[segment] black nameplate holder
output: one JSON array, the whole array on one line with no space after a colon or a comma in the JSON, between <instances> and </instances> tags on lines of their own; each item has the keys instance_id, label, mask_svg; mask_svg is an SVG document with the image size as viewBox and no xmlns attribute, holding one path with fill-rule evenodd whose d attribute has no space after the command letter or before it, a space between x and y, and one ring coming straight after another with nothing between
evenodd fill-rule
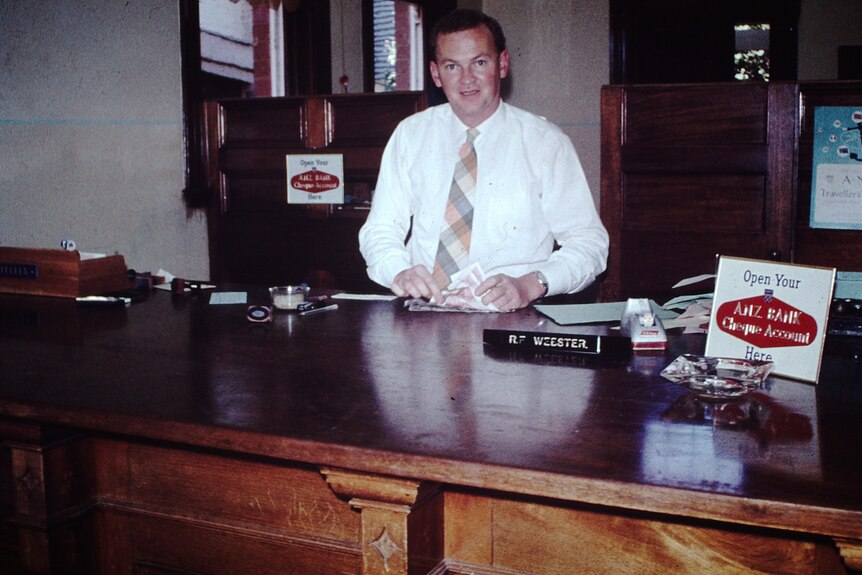
<instances>
[{"instance_id":1,"label":"black nameplate holder","mask_svg":"<svg viewBox=\"0 0 862 575\"><path fill-rule=\"evenodd\" d=\"M589 334L560 333L489 329L484 329L483 334L483 342L488 345L504 348L509 350L530 353L543 353L568 354L594 356L617 356L631 353L631 341L626 337Z\"/></svg>"}]
</instances>

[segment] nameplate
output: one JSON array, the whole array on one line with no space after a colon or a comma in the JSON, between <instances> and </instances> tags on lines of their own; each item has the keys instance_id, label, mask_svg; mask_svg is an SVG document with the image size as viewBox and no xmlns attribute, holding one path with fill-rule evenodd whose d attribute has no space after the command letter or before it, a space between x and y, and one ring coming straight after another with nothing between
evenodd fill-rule
<instances>
[{"instance_id":1,"label":"nameplate","mask_svg":"<svg viewBox=\"0 0 862 575\"><path fill-rule=\"evenodd\" d=\"M34 279L38 278L38 267L35 265L15 263L4 263L0 262L0 277L7 278L17 278Z\"/></svg>"},{"instance_id":2,"label":"nameplate","mask_svg":"<svg viewBox=\"0 0 862 575\"><path fill-rule=\"evenodd\" d=\"M631 344L628 338L617 336L607 336L588 334L561 333L484 329L482 341L486 344L501 347L516 351L583 355L617 355L631 352Z\"/></svg>"}]
</instances>

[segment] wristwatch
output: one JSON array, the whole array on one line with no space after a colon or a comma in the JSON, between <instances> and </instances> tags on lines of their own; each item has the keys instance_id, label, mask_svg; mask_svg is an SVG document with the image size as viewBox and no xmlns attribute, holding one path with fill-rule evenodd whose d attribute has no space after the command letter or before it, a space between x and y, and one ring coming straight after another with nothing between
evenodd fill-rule
<instances>
[{"instance_id":1,"label":"wristwatch","mask_svg":"<svg viewBox=\"0 0 862 575\"><path fill-rule=\"evenodd\" d=\"M535 275L536 279L540 285L544 288L544 290L540 297L544 297L548 292L549 288L549 284L547 279L545 275L540 271L534 271L533 274Z\"/></svg>"}]
</instances>

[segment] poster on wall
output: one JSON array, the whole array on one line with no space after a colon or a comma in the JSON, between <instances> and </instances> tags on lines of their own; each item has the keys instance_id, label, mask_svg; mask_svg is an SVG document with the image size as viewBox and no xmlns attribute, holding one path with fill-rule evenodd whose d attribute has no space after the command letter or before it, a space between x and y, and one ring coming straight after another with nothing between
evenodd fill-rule
<instances>
[{"instance_id":1,"label":"poster on wall","mask_svg":"<svg viewBox=\"0 0 862 575\"><path fill-rule=\"evenodd\" d=\"M774 362L773 373L816 383L819 375L836 270L832 268L805 266L722 256L719 260L713 306L706 343L706 355L751 360L765 360Z\"/></svg>"},{"instance_id":2,"label":"poster on wall","mask_svg":"<svg viewBox=\"0 0 862 575\"><path fill-rule=\"evenodd\" d=\"M862 229L862 105L855 107L816 107L814 113L814 129L810 220L809 225L813 228Z\"/></svg>"},{"instance_id":3,"label":"poster on wall","mask_svg":"<svg viewBox=\"0 0 862 575\"><path fill-rule=\"evenodd\" d=\"M300 154L286 156L287 172L287 203L292 204L344 204L344 197L343 154Z\"/></svg>"}]
</instances>

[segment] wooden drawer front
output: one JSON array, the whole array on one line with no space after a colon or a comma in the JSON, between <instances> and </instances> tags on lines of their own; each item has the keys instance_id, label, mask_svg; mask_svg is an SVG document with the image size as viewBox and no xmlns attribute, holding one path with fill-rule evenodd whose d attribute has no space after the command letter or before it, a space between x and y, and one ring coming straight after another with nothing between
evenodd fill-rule
<instances>
[{"instance_id":1,"label":"wooden drawer front","mask_svg":"<svg viewBox=\"0 0 862 575\"><path fill-rule=\"evenodd\" d=\"M279 530L303 536L322 537L353 542L359 541L359 515L334 495L319 472L313 468L292 467L249 460L222 457L201 453L181 452L149 446L133 446L129 448L130 471L130 501L133 505L149 508L164 514L199 518L215 524L232 525L257 525L267 529Z\"/></svg>"},{"instance_id":2,"label":"wooden drawer front","mask_svg":"<svg viewBox=\"0 0 862 575\"><path fill-rule=\"evenodd\" d=\"M656 518L644 514L606 513L597 508L533 503L520 500L492 499L475 494L447 493L445 512L446 518L447 558L450 562L477 565L476 571L484 573L525 573L545 575L569 575L573 573L611 573L615 574L666 573L780 573L788 575L830 571L825 567L841 565L836 549L813 539L806 541L796 535L713 523L675 522L667 517Z\"/></svg>"},{"instance_id":3,"label":"wooden drawer front","mask_svg":"<svg viewBox=\"0 0 862 575\"><path fill-rule=\"evenodd\" d=\"M183 573L201 575L358 575L361 571L361 557L358 549L339 548L306 542L282 540L276 537L233 532L156 518L134 517L129 524L132 541L133 573L150 575Z\"/></svg>"}]
</instances>

